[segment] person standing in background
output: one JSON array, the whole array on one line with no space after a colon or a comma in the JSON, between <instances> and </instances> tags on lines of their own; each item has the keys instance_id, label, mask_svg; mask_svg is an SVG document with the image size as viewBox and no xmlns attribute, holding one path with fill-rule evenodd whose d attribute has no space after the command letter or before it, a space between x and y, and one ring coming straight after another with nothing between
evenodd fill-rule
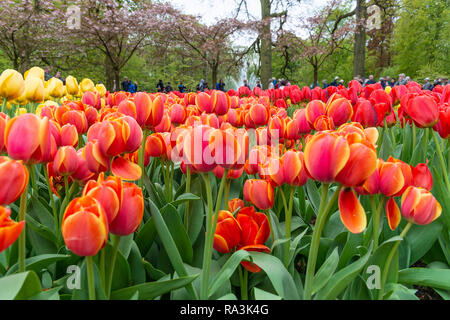
<instances>
[{"instance_id":1,"label":"person standing in background","mask_svg":"<svg viewBox=\"0 0 450 320\"><path fill-rule=\"evenodd\" d=\"M163 92L165 87L164 86L163 82L161 81L163 80L159 80L159 82L157 84L156 88L158 92Z\"/></svg>"},{"instance_id":2,"label":"person standing in background","mask_svg":"<svg viewBox=\"0 0 450 320\"><path fill-rule=\"evenodd\" d=\"M179 86L178 87L180 93L184 93L184 92L186 88L183 83L184 82L180 82Z\"/></svg>"}]
</instances>

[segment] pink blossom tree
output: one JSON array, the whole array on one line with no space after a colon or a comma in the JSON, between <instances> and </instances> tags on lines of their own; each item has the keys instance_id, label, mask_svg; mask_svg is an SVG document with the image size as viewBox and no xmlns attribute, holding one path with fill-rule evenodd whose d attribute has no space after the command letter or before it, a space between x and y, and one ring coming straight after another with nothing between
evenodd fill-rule
<instances>
[{"instance_id":1,"label":"pink blossom tree","mask_svg":"<svg viewBox=\"0 0 450 320\"><path fill-rule=\"evenodd\" d=\"M0 3L0 48L11 62L15 69L23 72L27 69L47 56L60 44L61 36L59 32L64 21L63 13L60 7L56 6L54 1L46 0L2 0Z\"/></svg>"}]
</instances>

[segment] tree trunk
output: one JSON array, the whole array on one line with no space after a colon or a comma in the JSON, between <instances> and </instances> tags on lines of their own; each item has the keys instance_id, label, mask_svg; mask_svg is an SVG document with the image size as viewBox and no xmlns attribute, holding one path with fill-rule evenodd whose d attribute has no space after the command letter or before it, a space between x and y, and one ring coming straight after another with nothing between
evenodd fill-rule
<instances>
[{"instance_id":1,"label":"tree trunk","mask_svg":"<svg viewBox=\"0 0 450 320\"><path fill-rule=\"evenodd\" d=\"M272 76L272 52L271 29L270 19L271 9L271 0L260 0L261 6L262 20L267 19L267 22L262 28L260 36L261 40L260 54L261 72L261 84L263 87L263 89L267 89L269 82Z\"/></svg>"},{"instance_id":2,"label":"tree trunk","mask_svg":"<svg viewBox=\"0 0 450 320\"><path fill-rule=\"evenodd\" d=\"M120 71L119 67L114 65L114 64L106 55L105 60L105 65L106 85L107 89L111 92L115 91L119 91L121 90L120 79Z\"/></svg>"},{"instance_id":3,"label":"tree trunk","mask_svg":"<svg viewBox=\"0 0 450 320\"><path fill-rule=\"evenodd\" d=\"M354 54L354 63L353 70L354 76L364 76L365 70L365 59L366 37L366 33L365 26L359 24L355 33ZM366 5L365 0L357 0L356 13L356 18L359 23L363 19L365 20L367 17L367 9Z\"/></svg>"},{"instance_id":4,"label":"tree trunk","mask_svg":"<svg viewBox=\"0 0 450 320\"><path fill-rule=\"evenodd\" d=\"M313 65L313 74L314 78L313 87L314 89L317 85L318 81L318 67L317 65Z\"/></svg>"},{"instance_id":5,"label":"tree trunk","mask_svg":"<svg viewBox=\"0 0 450 320\"><path fill-rule=\"evenodd\" d=\"M212 78L211 76L212 82L210 86L209 85L210 89L215 89L216 87L218 71L218 64L213 64L211 68L212 74Z\"/></svg>"}]
</instances>

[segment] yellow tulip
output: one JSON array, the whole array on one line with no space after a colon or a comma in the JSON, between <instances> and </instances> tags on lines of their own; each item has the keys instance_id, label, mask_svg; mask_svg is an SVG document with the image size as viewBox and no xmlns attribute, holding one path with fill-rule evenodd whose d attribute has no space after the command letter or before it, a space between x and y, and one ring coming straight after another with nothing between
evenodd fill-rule
<instances>
[{"instance_id":1,"label":"yellow tulip","mask_svg":"<svg viewBox=\"0 0 450 320\"><path fill-rule=\"evenodd\" d=\"M38 67L32 67L27 71L25 72L24 77L25 80L29 77L31 76L36 77L44 81L45 73L45 72L42 68Z\"/></svg>"},{"instance_id":2,"label":"yellow tulip","mask_svg":"<svg viewBox=\"0 0 450 320\"><path fill-rule=\"evenodd\" d=\"M389 94L391 90L391 87L390 86L386 86L385 88L385 92Z\"/></svg>"},{"instance_id":3,"label":"yellow tulip","mask_svg":"<svg viewBox=\"0 0 450 320\"><path fill-rule=\"evenodd\" d=\"M67 93L71 95L75 95L77 94L79 90L79 86L76 78L70 75L66 78L66 85Z\"/></svg>"},{"instance_id":4,"label":"yellow tulip","mask_svg":"<svg viewBox=\"0 0 450 320\"><path fill-rule=\"evenodd\" d=\"M51 78L48 82L48 88L47 86L49 96L50 96L54 98L59 98L63 96L64 94L64 87L63 83L60 79L56 78Z\"/></svg>"},{"instance_id":5,"label":"yellow tulip","mask_svg":"<svg viewBox=\"0 0 450 320\"><path fill-rule=\"evenodd\" d=\"M7 69L1 74L0 79L0 95L4 97L8 100L13 100L21 96L24 90L25 86L23 77L20 73L16 71L11 69Z\"/></svg>"},{"instance_id":6,"label":"yellow tulip","mask_svg":"<svg viewBox=\"0 0 450 320\"><path fill-rule=\"evenodd\" d=\"M24 95L26 99L27 100L31 102L42 102L44 99L44 84L42 80L41 79L34 76L28 75L28 76L25 81L25 90Z\"/></svg>"},{"instance_id":7,"label":"yellow tulip","mask_svg":"<svg viewBox=\"0 0 450 320\"><path fill-rule=\"evenodd\" d=\"M97 84L96 86L97 92L101 95L99 96L104 97L106 93L106 91L107 91L105 86L102 84Z\"/></svg>"},{"instance_id":8,"label":"yellow tulip","mask_svg":"<svg viewBox=\"0 0 450 320\"><path fill-rule=\"evenodd\" d=\"M89 91L95 91L95 86L92 80L85 78L81 81L80 85L80 89L82 93Z\"/></svg>"},{"instance_id":9,"label":"yellow tulip","mask_svg":"<svg viewBox=\"0 0 450 320\"><path fill-rule=\"evenodd\" d=\"M28 113L27 109L22 107L21 107L17 109L15 113L15 116L18 116Z\"/></svg>"}]
</instances>

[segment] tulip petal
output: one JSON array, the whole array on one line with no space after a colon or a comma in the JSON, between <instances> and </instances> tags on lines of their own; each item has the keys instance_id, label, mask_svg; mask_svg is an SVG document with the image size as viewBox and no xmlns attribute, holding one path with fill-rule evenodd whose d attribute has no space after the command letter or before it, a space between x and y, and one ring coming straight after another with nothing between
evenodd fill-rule
<instances>
[{"instance_id":1,"label":"tulip petal","mask_svg":"<svg viewBox=\"0 0 450 320\"><path fill-rule=\"evenodd\" d=\"M141 178L142 172L141 168L136 164L125 159L120 157L117 157L112 161L111 170L114 175L119 177L125 180L131 181L138 180Z\"/></svg>"},{"instance_id":2,"label":"tulip petal","mask_svg":"<svg viewBox=\"0 0 450 320\"><path fill-rule=\"evenodd\" d=\"M350 232L355 233L361 233L365 229L367 224L367 220L365 212L357 197L352 189L342 189L339 195L339 207L341 220L345 226Z\"/></svg>"},{"instance_id":3,"label":"tulip petal","mask_svg":"<svg viewBox=\"0 0 450 320\"><path fill-rule=\"evenodd\" d=\"M401 215L400 210L394 199L395 198L389 198L389 199L386 204L385 211L386 209L386 215L390 229L393 231L397 228L401 220Z\"/></svg>"}]
</instances>

